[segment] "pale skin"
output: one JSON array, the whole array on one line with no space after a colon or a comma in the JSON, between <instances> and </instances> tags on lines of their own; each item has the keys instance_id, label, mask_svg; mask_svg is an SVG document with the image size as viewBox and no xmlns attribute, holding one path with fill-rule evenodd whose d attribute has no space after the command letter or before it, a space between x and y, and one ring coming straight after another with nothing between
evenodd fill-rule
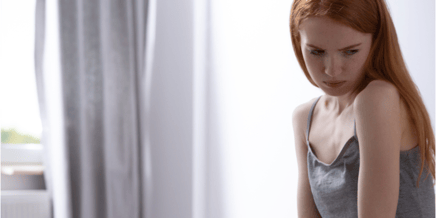
<instances>
[{"instance_id":1,"label":"pale skin","mask_svg":"<svg viewBox=\"0 0 436 218\"><path fill-rule=\"evenodd\" d=\"M360 32L326 17L312 17L303 21L300 26L301 47L307 68L313 80L325 94L321 97L314 110L309 138L309 142L315 155L321 162L329 164L335 160L345 144L354 134L353 124L355 119L359 144L360 160L360 168L358 182L358 218L395 217L399 194L399 165L400 151L410 150L416 146L418 141L411 121L405 106L396 88L390 83L378 80L373 81L360 93L353 92L363 79L363 65L368 56L372 41L372 35ZM293 115L293 122L297 159L299 171L298 182L298 214L300 218L313 217L320 217L313 199L309 184L307 168L307 153L306 136L307 120L310 108L316 99L312 100L296 108ZM327 86L326 81L344 81L342 86L334 88Z\"/></svg>"}]
</instances>

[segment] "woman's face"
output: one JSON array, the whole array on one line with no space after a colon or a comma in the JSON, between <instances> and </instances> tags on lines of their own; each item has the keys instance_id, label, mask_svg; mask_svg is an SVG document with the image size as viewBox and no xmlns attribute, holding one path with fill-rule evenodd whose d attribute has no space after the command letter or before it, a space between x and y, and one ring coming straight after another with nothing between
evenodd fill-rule
<instances>
[{"instance_id":1,"label":"woman's face","mask_svg":"<svg viewBox=\"0 0 436 218\"><path fill-rule=\"evenodd\" d=\"M363 66L368 56L372 41L372 34L360 32L327 17L311 17L301 22L299 31L301 40L301 46L302 52L307 69L314 82L327 94L333 96L341 96L353 91L360 83L364 77Z\"/></svg>"}]
</instances>

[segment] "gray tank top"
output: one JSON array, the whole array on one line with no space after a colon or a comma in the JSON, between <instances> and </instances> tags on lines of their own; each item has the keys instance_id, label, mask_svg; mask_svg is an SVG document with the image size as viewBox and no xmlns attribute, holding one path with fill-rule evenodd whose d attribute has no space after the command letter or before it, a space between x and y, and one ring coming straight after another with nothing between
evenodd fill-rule
<instances>
[{"instance_id":1,"label":"gray tank top","mask_svg":"<svg viewBox=\"0 0 436 218\"><path fill-rule=\"evenodd\" d=\"M309 133L313 111L316 104L321 97L319 97L312 106L309 114L306 135L306 141L308 148L307 160L308 174L311 190L317 208L320 214L324 218L357 218L357 203L358 179L360 163L359 146L356 131L355 121L354 124L354 135L346 143L343 147L340 153L331 164L326 164L318 160L314 154L309 143ZM420 169L421 163L419 146L409 150L400 152L400 184L399 197L396 214L396 218L431 218L435 217L435 192L431 175L427 176L428 171L424 168L418 188L416 184Z\"/></svg>"}]
</instances>

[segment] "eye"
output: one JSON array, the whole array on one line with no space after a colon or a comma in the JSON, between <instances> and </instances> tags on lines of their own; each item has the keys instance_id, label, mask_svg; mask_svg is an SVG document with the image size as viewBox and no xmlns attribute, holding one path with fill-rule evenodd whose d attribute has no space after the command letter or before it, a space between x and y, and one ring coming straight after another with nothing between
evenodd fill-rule
<instances>
[{"instance_id":1,"label":"eye","mask_svg":"<svg viewBox=\"0 0 436 218\"><path fill-rule=\"evenodd\" d=\"M324 55L324 51L322 50L310 50L310 54L317 56L321 56Z\"/></svg>"},{"instance_id":2,"label":"eye","mask_svg":"<svg viewBox=\"0 0 436 218\"><path fill-rule=\"evenodd\" d=\"M357 53L359 51L357 50L348 50L343 53L347 56L351 56Z\"/></svg>"}]
</instances>

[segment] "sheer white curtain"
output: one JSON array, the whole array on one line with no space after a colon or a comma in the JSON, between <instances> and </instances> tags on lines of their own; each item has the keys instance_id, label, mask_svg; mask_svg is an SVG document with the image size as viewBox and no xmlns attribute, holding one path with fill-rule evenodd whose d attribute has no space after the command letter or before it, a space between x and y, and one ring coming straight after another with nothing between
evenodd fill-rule
<instances>
[{"instance_id":1,"label":"sheer white curtain","mask_svg":"<svg viewBox=\"0 0 436 218\"><path fill-rule=\"evenodd\" d=\"M143 134L145 127L140 99L144 98L143 90L145 78L144 64L145 44L145 28L147 1L138 0L124 1L50 1L38 0L36 30L36 74L43 129L42 143L46 151L46 163L47 186L53 201L54 217L142 217L145 212L145 163Z\"/></svg>"},{"instance_id":2,"label":"sheer white curtain","mask_svg":"<svg viewBox=\"0 0 436 218\"><path fill-rule=\"evenodd\" d=\"M55 218L105 217L179 217L183 218L206 217L209 205L205 199L208 188L206 148L207 134L206 86L207 54L207 11L208 5L206 0L161 0L97 1L77 0L73 1L39 0L37 9L36 38L36 71L39 99L43 124L43 143L46 149L46 169L48 188L52 196Z\"/></svg>"}]
</instances>

